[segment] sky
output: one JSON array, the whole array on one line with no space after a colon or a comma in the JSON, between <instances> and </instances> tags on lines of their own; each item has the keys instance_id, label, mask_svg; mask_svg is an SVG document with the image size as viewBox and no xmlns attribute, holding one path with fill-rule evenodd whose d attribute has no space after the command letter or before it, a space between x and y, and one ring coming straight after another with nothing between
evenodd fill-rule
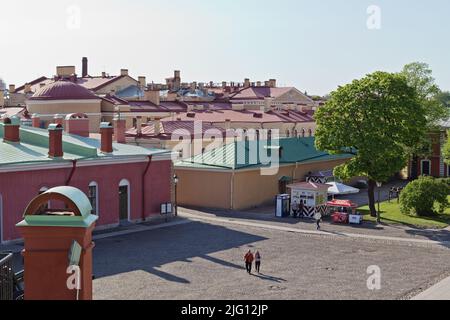
<instances>
[{"instance_id":1,"label":"sky","mask_svg":"<svg viewBox=\"0 0 450 320\"><path fill-rule=\"evenodd\" d=\"M450 42L448 38L450 31L450 1L446 0L276 0L94 0L41 0L37 1L15 0L1 2L0 28L4 34L0 47L0 77L8 84L20 85L44 75L51 76L55 74L57 65L75 65L80 75L82 56L89 57L89 74L97 75L104 71L112 75L119 73L121 68L127 68L133 77L146 76L148 81L162 82L177 69L181 70L182 82L241 81L247 77L256 82L276 78L279 85L294 86L311 94L325 94L348 82L377 70L399 72L405 64L416 61L428 63L433 70L436 81L443 90L450 90Z\"/></svg>"}]
</instances>

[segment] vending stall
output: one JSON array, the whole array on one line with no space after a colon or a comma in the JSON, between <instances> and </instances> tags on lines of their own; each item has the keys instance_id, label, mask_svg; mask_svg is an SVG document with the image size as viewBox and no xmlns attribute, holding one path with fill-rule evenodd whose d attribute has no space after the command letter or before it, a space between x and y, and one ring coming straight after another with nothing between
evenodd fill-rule
<instances>
[{"instance_id":1,"label":"vending stall","mask_svg":"<svg viewBox=\"0 0 450 320\"><path fill-rule=\"evenodd\" d=\"M336 223L341 223L348 224L346 223L355 224L361 224L363 220L363 216L356 211L358 205L349 200L334 200L327 203L328 210L328 214L332 217L332 221Z\"/></svg>"},{"instance_id":2,"label":"vending stall","mask_svg":"<svg viewBox=\"0 0 450 320\"><path fill-rule=\"evenodd\" d=\"M313 218L316 213L319 212L323 215L325 215L327 211L327 194L329 185L310 182L303 182L301 183L297 183L287 186L291 191L291 215L309 218Z\"/></svg>"}]
</instances>

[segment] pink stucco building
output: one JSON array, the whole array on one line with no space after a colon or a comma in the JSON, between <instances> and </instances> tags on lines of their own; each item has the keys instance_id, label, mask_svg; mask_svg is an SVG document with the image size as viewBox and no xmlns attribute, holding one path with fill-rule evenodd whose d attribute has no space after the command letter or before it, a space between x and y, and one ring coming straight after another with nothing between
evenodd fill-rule
<instances>
[{"instance_id":1,"label":"pink stucco building","mask_svg":"<svg viewBox=\"0 0 450 320\"><path fill-rule=\"evenodd\" d=\"M160 214L160 207L162 203L172 202L172 186L173 168L170 154L165 150L143 148L114 142L114 131L112 123L102 123L100 127L101 139L93 139L63 132L63 128L82 128L78 122L87 120L80 116L68 116L63 125L56 123L45 129L29 127L21 127L17 118L5 118L0 121L0 241L5 243L20 239L20 235L15 225L22 219L22 215L29 202L39 193L56 186L72 186L84 191L91 201L93 213L99 215L98 228L106 228L116 226L123 222L138 222L150 219Z\"/></svg>"}]
</instances>

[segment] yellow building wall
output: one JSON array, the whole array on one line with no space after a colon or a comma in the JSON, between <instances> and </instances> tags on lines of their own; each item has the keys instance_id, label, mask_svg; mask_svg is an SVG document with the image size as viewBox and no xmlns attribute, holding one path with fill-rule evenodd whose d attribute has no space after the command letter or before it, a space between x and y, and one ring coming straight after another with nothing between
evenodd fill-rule
<instances>
[{"instance_id":1,"label":"yellow building wall","mask_svg":"<svg viewBox=\"0 0 450 320\"><path fill-rule=\"evenodd\" d=\"M177 186L177 201L180 206L188 206L212 208L230 209L230 196L231 192L230 187L231 172L226 172L198 171L188 170L180 168L175 168L175 173L179 178L179 182Z\"/></svg>"},{"instance_id":2,"label":"yellow building wall","mask_svg":"<svg viewBox=\"0 0 450 320\"><path fill-rule=\"evenodd\" d=\"M279 181L283 176L294 178L295 181L305 181L307 173L315 171L333 169L347 160L341 160L325 161L316 163L302 164L296 168L295 164L280 167L278 173L274 175L263 176L259 169L252 170L236 171L233 178L232 171L222 172L218 172L202 169L193 170L191 169L175 168L176 173L180 179L178 187L178 201L179 205L213 208L241 210L253 208L265 205L273 204L274 198L279 192ZM233 197L231 197L231 189L233 189ZM233 180L233 187L230 185Z\"/></svg>"}]
</instances>

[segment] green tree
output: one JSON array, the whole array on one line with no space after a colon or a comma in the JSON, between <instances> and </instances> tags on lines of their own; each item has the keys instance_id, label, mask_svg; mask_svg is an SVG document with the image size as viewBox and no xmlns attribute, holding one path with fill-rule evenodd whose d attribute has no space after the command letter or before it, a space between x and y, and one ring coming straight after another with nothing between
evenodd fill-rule
<instances>
[{"instance_id":1,"label":"green tree","mask_svg":"<svg viewBox=\"0 0 450 320\"><path fill-rule=\"evenodd\" d=\"M446 165L450 165L450 139L447 139L447 140L444 146L443 147L443 151L442 151L444 159L444 161L448 164ZM447 135L450 136L450 132L449 131Z\"/></svg>"},{"instance_id":2,"label":"green tree","mask_svg":"<svg viewBox=\"0 0 450 320\"><path fill-rule=\"evenodd\" d=\"M422 177L408 184L402 192L400 198L400 208L402 213L406 214L410 214L412 213L421 216L428 216L436 214L435 205L439 204L439 213L443 213L448 206L448 196L450 189L448 185L442 180L429 177Z\"/></svg>"},{"instance_id":3,"label":"green tree","mask_svg":"<svg viewBox=\"0 0 450 320\"><path fill-rule=\"evenodd\" d=\"M335 169L335 175L343 179L358 176L364 176L368 178L368 193L369 207L372 215L377 216L374 193L376 182L384 182L397 172L406 166L408 155L408 149L413 147L423 135L426 122L425 113L415 89L408 85L406 78L402 75L383 72L376 72L359 80L355 80L350 84L345 85L332 92L330 98L324 106L318 109L315 116L317 122L316 141L317 148L332 153L353 153L354 157L349 161Z\"/></svg>"},{"instance_id":4,"label":"green tree","mask_svg":"<svg viewBox=\"0 0 450 320\"><path fill-rule=\"evenodd\" d=\"M437 129L442 121L448 119L450 109L446 102L447 97L444 92L441 91L439 87L435 82L432 71L429 65L425 63L414 62L404 66L401 74L405 76L408 82L408 84L416 89L421 104L425 110L427 122L426 127L429 133ZM418 174L417 169L417 165L419 157L425 157L431 155L431 148L432 144L430 135L424 134L422 138L410 151L412 162L412 170L411 172L412 178L417 178Z\"/></svg>"}]
</instances>

